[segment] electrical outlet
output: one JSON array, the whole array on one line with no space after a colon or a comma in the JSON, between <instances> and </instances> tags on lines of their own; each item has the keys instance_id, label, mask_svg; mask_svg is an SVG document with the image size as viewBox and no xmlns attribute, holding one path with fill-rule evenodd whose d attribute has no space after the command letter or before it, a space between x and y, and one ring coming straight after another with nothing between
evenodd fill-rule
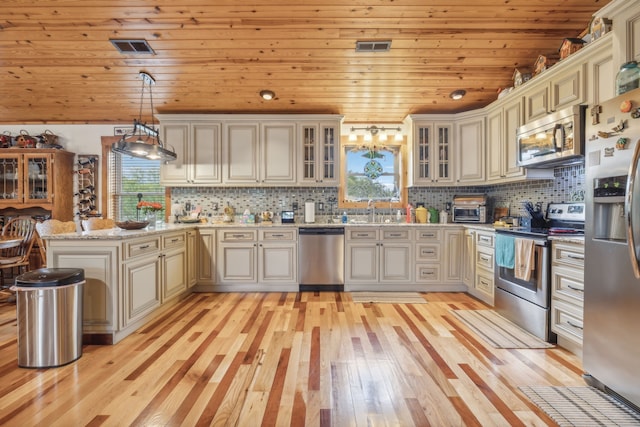
<instances>
[{"instance_id":1,"label":"electrical outlet","mask_svg":"<svg viewBox=\"0 0 640 427\"><path fill-rule=\"evenodd\" d=\"M214 211L218 211L218 203L213 203L212 206L212 210Z\"/></svg>"},{"instance_id":2,"label":"electrical outlet","mask_svg":"<svg viewBox=\"0 0 640 427\"><path fill-rule=\"evenodd\" d=\"M298 210L298 202L293 202L292 205L292 209L294 210Z\"/></svg>"},{"instance_id":3,"label":"electrical outlet","mask_svg":"<svg viewBox=\"0 0 640 427\"><path fill-rule=\"evenodd\" d=\"M324 203L322 202L318 202L318 210L320 211L324 211Z\"/></svg>"}]
</instances>

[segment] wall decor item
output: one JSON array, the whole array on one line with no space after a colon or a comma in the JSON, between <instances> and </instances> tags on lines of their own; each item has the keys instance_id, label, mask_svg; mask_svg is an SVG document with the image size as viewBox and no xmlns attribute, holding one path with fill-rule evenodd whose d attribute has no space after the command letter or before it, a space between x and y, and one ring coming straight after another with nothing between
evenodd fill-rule
<instances>
[{"instance_id":1,"label":"wall decor item","mask_svg":"<svg viewBox=\"0 0 640 427\"><path fill-rule=\"evenodd\" d=\"M98 200L98 190L99 186L98 179L98 175L99 155L78 154L77 159L77 164L75 170L77 176L78 190L75 194L77 209L76 213L81 221L92 217L100 217L101 215L97 208Z\"/></svg>"},{"instance_id":2,"label":"wall decor item","mask_svg":"<svg viewBox=\"0 0 640 427\"><path fill-rule=\"evenodd\" d=\"M518 87L519 86L525 82L531 79L531 73L527 72L522 72L517 67L514 71L513 76L514 87Z\"/></svg>"},{"instance_id":3,"label":"wall decor item","mask_svg":"<svg viewBox=\"0 0 640 427\"><path fill-rule=\"evenodd\" d=\"M612 25L612 20L606 18L598 17L592 20L590 31L591 41L593 41L599 38L605 34L611 31Z\"/></svg>"}]
</instances>

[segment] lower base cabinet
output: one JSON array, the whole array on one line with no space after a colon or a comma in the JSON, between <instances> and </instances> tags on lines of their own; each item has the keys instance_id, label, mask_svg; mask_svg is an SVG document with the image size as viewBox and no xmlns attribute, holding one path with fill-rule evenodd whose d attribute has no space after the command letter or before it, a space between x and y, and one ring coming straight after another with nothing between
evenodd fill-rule
<instances>
[{"instance_id":1,"label":"lower base cabinet","mask_svg":"<svg viewBox=\"0 0 640 427\"><path fill-rule=\"evenodd\" d=\"M582 356L584 285L584 244L552 240L551 294L551 330L557 334L559 345L571 351L578 356Z\"/></svg>"},{"instance_id":2,"label":"lower base cabinet","mask_svg":"<svg viewBox=\"0 0 640 427\"><path fill-rule=\"evenodd\" d=\"M217 238L217 280L212 290L219 291L288 291L293 292L298 290L297 269L297 229L291 227L276 229L267 227L254 229L223 229L218 231Z\"/></svg>"},{"instance_id":3,"label":"lower base cabinet","mask_svg":"<svg viewBox=\"0 0 640 427\"><path fill-rule=\"evenodd\" d=\"M473 287L469 288L469 293L486 303L493 306L494 302L494 268L495 249L494 245L495 235L495 231L481 230L477 230L476 233L474 263L475 261L475 278Z\"/></svg>"},{"instance_id":4,"label":"lower base cabinet","mask_svg":"<svg viewBox=\"0 0 640 427\"><path fill-rule=\"evenodd\" d=\"M144 237L96 240L83 238L48 239L47 244L47 266L51 268L82 268L85 274L83 320L84 341L89 343L114 344L133 332L171 303L178 301L180 296L185 295L189 289L187 283L187 231L154 233Z\"/></svg>"}]
</instances>

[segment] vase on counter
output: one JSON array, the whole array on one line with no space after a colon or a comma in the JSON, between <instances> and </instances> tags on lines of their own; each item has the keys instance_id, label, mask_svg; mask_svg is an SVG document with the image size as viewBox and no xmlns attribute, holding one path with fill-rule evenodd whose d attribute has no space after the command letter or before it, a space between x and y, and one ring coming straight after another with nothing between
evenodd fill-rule
<instances>
[{"instance_id":1,"label":"vase on counter","mask_svg":"<svg viewBox=\"0 0 640 427\"><path fill-rule=\"evenodd\" d=\"M156 227L157 215L155 211L148 211L145 216L145 220L149 222L148 227L148 228L153 229Z\"/></svg>"}]
</instances>

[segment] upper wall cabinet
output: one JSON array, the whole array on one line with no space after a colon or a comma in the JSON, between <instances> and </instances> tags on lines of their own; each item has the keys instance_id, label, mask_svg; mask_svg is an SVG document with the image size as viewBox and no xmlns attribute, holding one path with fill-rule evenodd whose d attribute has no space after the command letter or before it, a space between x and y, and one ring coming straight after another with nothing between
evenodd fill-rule
<instances>
[{"instance_id":1,"label":"upper wall cabinet","mask_svg":"<svg viewBox=\"0 0 640 427\"><path fill-rule=\"evenodd\" d=\"M462 119L457 122L456 140L457 166L457 175L456 184L483 184L485 180L485 144L484 125L485 119L484 114L480 115L476 115Z\"/></svg>"},{"instance_id":2,"label":"upper wall cabinet","mask_svg":"<svg viewBox=\"0 0 640 427\"><path fill-rule=\"evenodd\" d=\"M308 123L303 122L299 124L299 138L300 142L298 146L300 149L298 171L298 184L303 185L313 185L334 186L339 184L340 132L340 126L339 122Z\"/></svg>"},{"instance_id":3,"label":"upper wall cabinet","mask_svg":"<svg viewBox=\"0 0 640 427\"><path fill-rule=\"evenodd\" d=\"M548 80L544 79L538 84L532 85L525 95L525 105L526 123L542 117L548 114L569 106L581 103L585 101L585 74L586 64L582 63L575 66L554 76Z\"/></svg>"},{"instance_id":4,"label":"upper wall cabinet","mask_svg":"<svg viewBox=\"0 0 640 427\"><path fill-rule=\"evenodd\" d=\"M412 116L408 119L412 122L412 133L410 142L412 161L409 185L451 185L455 182L454 167L454 129L453 120L449 122L431 122L428 117Z\"/></svg>"},{"instance_id":5,"label":"upper wall cabinet","mask_svg":"<svg viewBox=\"0 0 640 427\"><path fill-rule=\"evenodd\" d=\"M168 186L182 186L220 184L222 179L221 168L221 124L217 122L166 121L161 123L161 137L165 144L176 150L177 160L163 164L161 170L161 183Z\"/></svg>"},{"instance_id":6,"label":"upper wall cabinet","mask_svg":"<svg viewBox=\"0 0 640 427\"><path fill-rule=\"evenodd\" d=\"M293 185L296 181L296 142L295 135L296 127L295 123L278 123L274 122L252 123L245 122L239 123L230 122L226 126L225 141L223 145L224 173L224 182L234 184L252 184Z\"/></svg>"},{"instance_id":7,"label":"upper wall cabinet","mask_svg":"<svg viewBox=\"0 0 640 427\"><path fill-rule=\"evenodd\" d=\"M523 124L523 97L518 97L507 102L495 105L487 113L487 183L515 181L526 179L548 179L553 178L553 169L527 169L517 166L517 143L516 136L517 128Z\"/></svg>"}]
</instances>

